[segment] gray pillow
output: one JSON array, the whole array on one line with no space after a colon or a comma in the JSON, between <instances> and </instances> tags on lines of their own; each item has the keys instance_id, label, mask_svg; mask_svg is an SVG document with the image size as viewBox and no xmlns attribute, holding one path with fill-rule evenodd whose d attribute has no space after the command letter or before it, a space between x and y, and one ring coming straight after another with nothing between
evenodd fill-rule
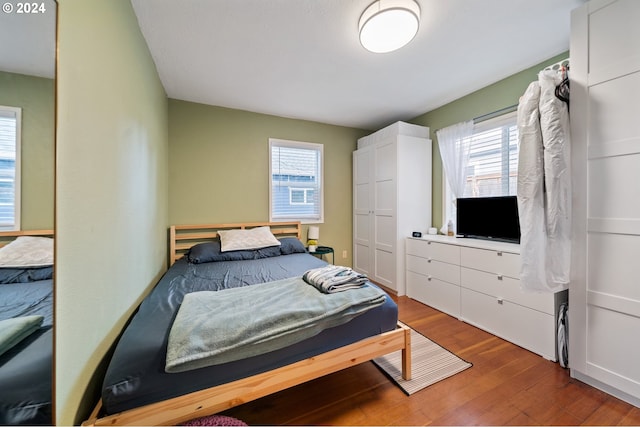
<instances>
[{"instance_id":1,"label":"gray pillow","mask_svg":"<svg viewBox=\"0 0 640 427\"><path fill-rule=\"evenodd\" d=\"M256 251L252 250L242 250L222 252L220 241L215 241L198 244L192 247L187 254L187 258L189 262L196 264L221 261L232 261L256 259Z\"/></svg>"},{"instance_id":2,"label":"gray pillow","mask_svg":"<svg viewBox=\"0 0 640 427\"><path fill-rule=\"evenodd\" d=\"M302 242L298 239L294 237L287 237L280 239L281 244L280 247L280 251L282 255L287 255L295 253L305 253L306 250Z\"/></svg>"},{"instance_id":3,"label":"gray pillow","mask_svg":"<svg viewBox=\"0 0 640 427\"><path fill-rule=\"evenodd\" d=\"M266 258L297 253L306 253L304 245L296 237L286 237L279 240L281 245L252 250L221 251L221 244L219 240L198 244L192 247L187 254L187 260L191 263L197 264L210 262L248 260Z\"/></svg>"}]
</instances>

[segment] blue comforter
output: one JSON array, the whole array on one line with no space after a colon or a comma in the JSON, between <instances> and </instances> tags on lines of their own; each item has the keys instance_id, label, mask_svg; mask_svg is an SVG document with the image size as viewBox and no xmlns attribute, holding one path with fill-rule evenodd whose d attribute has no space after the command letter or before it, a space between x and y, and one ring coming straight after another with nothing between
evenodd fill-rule
<instances>
[{"instance_id":1,"label":"blue comforter","mask_svg":"<svg viewBox=\"0 0 640 427\"><path fill-rule=\"evenodd\" d=\"M53 283L52 279L31 281L26 282L14 283L14 281L0 284L0 321L19 318L25 316L43 316L42 327L32 333L0 356L0 425L52 425L52 388L53 320ZM7 272L3 269L0 274ZM12 277L16 275L11 271Z\"/></svg>"},{"instance_id":2,"label":"blue comforter","mask_svg":"<svg viewBox=\"0 0 640 427\"><path fill-rule=\"evenodd\" d=\"M346 324L324 330L313 337L279 350L244 359L177 373L166 373L165 368L169 331L186 294L202 291L216 291L244 287L253 288L259 284L293 277L300 277L305 271L326 265L324 261L308 254L297 253L269 258L252 260L211 262L200 264L189 264L183 259L176 262L142 303L120 340L107 370L102 389L102 399L106 413L111 414L228 382L284 366L395 328L397 320L397 307L391 298L385 297L385 303L356 317Z\"/></svg>"}]
</instances>

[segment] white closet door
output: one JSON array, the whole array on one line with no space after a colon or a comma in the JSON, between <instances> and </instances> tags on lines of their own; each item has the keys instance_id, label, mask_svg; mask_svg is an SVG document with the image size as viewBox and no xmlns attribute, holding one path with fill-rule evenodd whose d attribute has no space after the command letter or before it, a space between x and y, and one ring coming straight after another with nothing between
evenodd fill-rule
<instances>
[{"instance_id":1,"label":"white closet door","mask_svg":"<svg viewBox=\"0 0 640 427\"><path fill-rule=\"evenodd\" d=\"M353 179L354 183L353 206L354 213L353 232L353 265L355 270L366 275L371 276L372 272L372 267L371 263L372 255L373 225L372 221L373 207L373 199L372 195L373 185L373 147L368 147L353 152Z\"/></svg>"},{"instance_id":2,"label":"white closet door","mask_svg":"<svg viewBox=\"0 0 640 427\"><path fill-rule=\"evenodd\" d=\"M395 139L386 143L380 143L375 146L374 168L375 172L374 209L374 240L374 268L373 277L375 281L384 286L397 290L396 277L396 258L395 260L397 233L397 166L396 154L397 146Z\"/></svg>"},{"instance_id":3,"label":"white closet door","mask_svg":"<svg viewBox=\"0 0 640 427\"><path fill-rule=\"evenodd\" d=\"M572 157L574 172L574 253L569 300L570 328L569 365L573 376L588 382L637 405L640 400L640 288L640 163L640 29L640 2L636 0L597 0L577 9L572 15L571 65L571 105L572 141L576 150Z\"/></svg>"}]
</instances>

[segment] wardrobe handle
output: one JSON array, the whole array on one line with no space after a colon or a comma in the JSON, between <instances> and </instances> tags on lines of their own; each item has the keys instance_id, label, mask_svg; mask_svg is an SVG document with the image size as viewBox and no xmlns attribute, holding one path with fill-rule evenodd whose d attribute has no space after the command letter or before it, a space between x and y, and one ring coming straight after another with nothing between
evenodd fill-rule
<instances>
[{"instance_id":1,"label":"wardrobe handle","mask_svg":"<svg viewBox=\"0 0 640 427\"><path fill-rule=\"evenodd\" d=\"M497 275L497 279L502 281L503 279L503 275L499 274L501 275Z\"/></svg>"},{"instance_id":2,"label":"wardrobe handle","mask_svg":"<svg viewBox=\"0 0 640 427\"><path fill-rule=\"evenodd\" d=\"M503 298L498 297L497 299L497 303L500 305L503 305Z\"/></svg>"}]
</instances>

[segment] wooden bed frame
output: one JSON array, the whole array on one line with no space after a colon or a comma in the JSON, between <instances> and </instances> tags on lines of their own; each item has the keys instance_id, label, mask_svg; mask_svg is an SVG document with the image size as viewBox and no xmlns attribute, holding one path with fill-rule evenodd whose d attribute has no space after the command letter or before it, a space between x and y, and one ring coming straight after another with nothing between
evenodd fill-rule
<instances>
[{"instance_id":1,"label":"wooden bed frame","mask_svg":"<svg viewBox=\"0 0 640 427\"><path fill-rule=\"evenodd\" d=\"M326 375L373 359L395 351L402 351L402 374L405 379L411 379L411 329L399 323L396 329L354 343L286 366L228 383L110 415L101 415L102 405L101 400L83 425L175 425L191 419L216 413ZM256 223L234 224L190 225L171 226L169 233L169 264L171 265L195 244L215 239L217 235L217 230L226 229L250 228L268 225L276 237L293 236L301 238L301 226L299 222L294 223Z\"/></svg>"},{"instance_id":2,"label":"wooden bed frame","mask_svg":"<svg viewBox=\"0 0 640 427\"><path fill-rule=\"evenodd\" d=\"M276 238L287 237L295 237L301 240L302 230L300 222L280 222L276 223L262 222L252 222L254 223L230 224L192 225L175 225L170 227L169 232L169 266L173 265L174 262L182 257L190 248L196 244L214 240L216 239L218 230L243 229L249 229L264 226L269 226L272 233Z\"/></svg>"},{"instance_id":3,"label":"wooden bed frame","mask_svg":"<svg viewBox=\"0 0 640 427\"><path fill-rule=\"evenodd\" d=\"M51 237L55 236L53 230L44 230L31 230L9 231L0 231L0 248L3 247L18 237L25 236Z\"/></svg>"}]
</instances>

